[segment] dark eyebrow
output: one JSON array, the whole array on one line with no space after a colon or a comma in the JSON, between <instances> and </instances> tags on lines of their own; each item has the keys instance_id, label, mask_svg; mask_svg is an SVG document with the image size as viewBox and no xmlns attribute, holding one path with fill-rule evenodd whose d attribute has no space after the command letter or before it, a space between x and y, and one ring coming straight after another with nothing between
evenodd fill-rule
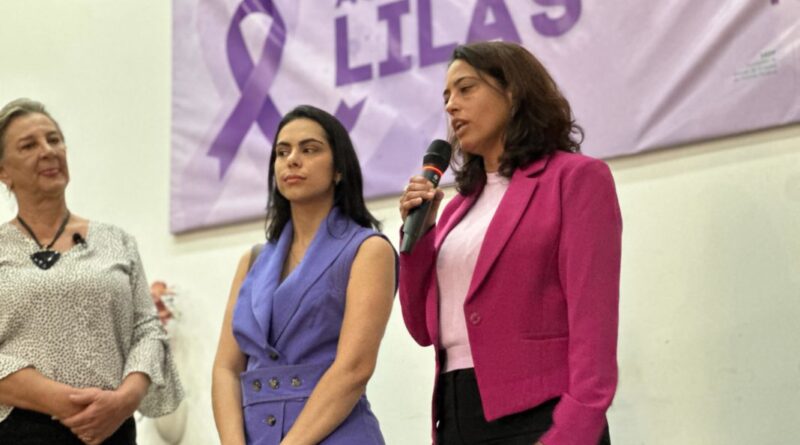
<instances>
[{"instance_id":1,"label":"dark eyebrow","mask_svg":"<svg viewBox=\"0 0 800 445\"><path fill-rule=\"evenodd\" d=\"M324 144L324 142L318 139L314 138L308 138L300 141L300 145L304 145L311 142L318 142L316 143Z\"/></svg>"},{"instance_id":2,"label":"dark eyebrow","mask_svg":"<svg viewBox=\"0 0 800 445\"><path fill-rule=\"evenodd\" d=\"M453 86L456 87L460 84L465 80L470 79L478 79L474 76L470 75L465 75L455 80L457 81L453 82ZM443 97L446 97L450 90L446 88L442 93Z\"/></svg>"},{"instance_id":3,"label":"dark eyebrow","mask_svg":"<svg viewBox=\"0 0 800 445\"><path fill-rule=\"evenodd\" d=\"M302 146L311 142L315 142L319 143L324 144L324 142L318 139L314 138L308 138L301 140L298 144ZM276 143L276 148L279 146L290 146L291 144L285 141L278 141L277 145Z\"/></svg>"}]
</instances>

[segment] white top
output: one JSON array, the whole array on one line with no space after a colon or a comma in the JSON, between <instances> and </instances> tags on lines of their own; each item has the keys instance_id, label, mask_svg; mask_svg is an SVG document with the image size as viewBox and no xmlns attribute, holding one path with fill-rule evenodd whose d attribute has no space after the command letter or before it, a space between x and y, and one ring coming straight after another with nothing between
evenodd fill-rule
<instances>
[{"instance_id":1,"label":"white top","mask_svg":"<svg viewBox=\"0 0 800 445\"><path fill-rule=\"evenodd\" d=\"M437 260L437 272L439 293L440 346L446 350L446 360L442 372L474 367L470 349L463 306L472 278L479 253L489 225L509 185L509 179L495 173L487 173L487 181L478 199L459 223L449 232L440 249Z\"/></svg>"},{"instance_id":2,"label":"white top","mask_svg":"<svg viewBox=\"0 0 800 445\"><path fill-rule=\"evenodd\" d=\"M10 223L0 224L0 379L26 367L33 367L48 378L76 387L118 388L125 376L133 372L141 372L149 376L151 385L138 410L149 416L159 416L171 412L178 406L183 394L164 331L157 317L134 238L113 225L90 222L85 244L75 246L62 254L61 258L48 270L39 269L29 257L40 249L33 240ZM8 416L13 407L0 404L0 423Z\"/></svg>"}]
</instances>

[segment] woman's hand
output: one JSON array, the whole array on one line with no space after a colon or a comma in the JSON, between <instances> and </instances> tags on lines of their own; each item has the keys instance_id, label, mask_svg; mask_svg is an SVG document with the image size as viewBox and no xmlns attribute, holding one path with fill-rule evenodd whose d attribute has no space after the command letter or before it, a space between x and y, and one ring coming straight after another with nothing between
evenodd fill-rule
<instances>
[{"instance_id":1,"label":"woman's hand","mask_svg":"<svg viewBox=\"0 0 800 445\"><path fill-rule=\"evenodd\" d=\"M115 391L103 390L96 388L77 389L70 397L71 401L84 407L82 411L61 421L66 426L87 445L93 445L100 444L117 430L127 418L129 418L138 407L141 398L134 397L119 390Z\"/></svg>"},{"instance_id":2,"label":"woman's hand","mask_svg":"<svg viewBox=\"0 0 800 445\"><path fill-rule=\"evenodd\" d=\"M81 412L60 421L66 426L80 439L88 445L96 445L100 444L117 430L127 418L131 416L138 407L141 398L128 392L120 390L103 390L96 388L77 389L70 397L71 401L84 407Z\"/></svg>"},{"instance_id":3,"label":"woman's hand","mask_svg":"<svg viewBox=\"0 0 800 445\"><path fill-rule=\"evenodd\" d=\"M70 395L79 389L65 385L64 388L57 392L50 401L49 405L48 414L51 414L53 418L57 420L69 418L81 412L85 407L85 405L78 404L71 399Z\"/></svg>"},{"instance_id":4,"label":"woman's hand","mask_svg":"<svg viewBox=\"0 0 800 445\"><path fill-rule=\"evenodd\" d=\"M435 222L439 205L445 194L439 189L435 189L432 183L419 174L410 178L409 182L406 186L400 200L400 204L399 208L402 219L404 223L410 211L419 206L426 200L431 200L431 208L422 230L423 233L429 229Z\"/></svg>"}]
</instances>

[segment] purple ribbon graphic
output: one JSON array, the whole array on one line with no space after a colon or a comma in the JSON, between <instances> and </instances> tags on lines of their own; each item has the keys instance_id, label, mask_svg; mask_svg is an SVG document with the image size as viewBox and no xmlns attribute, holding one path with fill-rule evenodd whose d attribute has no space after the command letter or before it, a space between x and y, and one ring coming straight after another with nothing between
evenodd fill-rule
<instances>
[{"instance_id":1,"label":"purple ribbon graphic","mask_svg":"<svg viewBox=\"0 0 800 445\"><path fill-rule=\"evenodd\" d=\"M282 18L272 0L243 0L234 13L227 35L227 54L232 73L241 92L241 97L208 151L209 156L217 158L220 163L220 178L224 177L239 149L244 138L252 124L256 122L265 136L271 137L282 117L269 94L269 89L276 76L286 39L286 28ZM240 25L249 14L259 12L264 13L272 17L272 23L258 63L254 65L248 52Z\"/></svg>"},{"instance_id":2,"label":"purple ribbon graphic","mask_svg":"<svg viewBox=\"0 0 800 445\"><path fill-rule=\"evenodd\" d=\"M235 80L241 92L241 97L212 144L207 154L219 160L220 169L219 178L224 177L239 150L244 139L252 124L257 123L263 134L269 139L275 132L282 116L269 94L269 89L277 74L286 40L286 26L273 0L243 0L234 13L228 30L226 47L229 65ZM272 18L272 23L258 63L254 65L247 48L240 26L243 20L251 13L264 13ZM349 132L353 128L366 100L363 99L352 107L348 106L341 100L335 114Z\"/></svg>"}]
</instances>

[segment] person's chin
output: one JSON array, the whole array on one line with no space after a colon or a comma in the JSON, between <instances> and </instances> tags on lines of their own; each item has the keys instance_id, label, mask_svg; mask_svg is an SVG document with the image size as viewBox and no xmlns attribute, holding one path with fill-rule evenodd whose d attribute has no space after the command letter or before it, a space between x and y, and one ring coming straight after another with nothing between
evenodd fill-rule
<instances>
[{"instance_id":1,"label":"person's chin","mask_svg":"<svg viewBox=\"0 0 800 445\"><path fill-rule=\"evenodd\" d=\"M59 179L54 178L46 181L39 187L41 191L47 194L56 194L64 192L69 181L63 178Z\"/></svg>"},{"instance_id":2,"label":"person's chin","mask_svg":"<svg viewBox=\"0 0 800 445\"><path fill-rule=\"evenodd\" d=\"M296 186L294 187L287 187L285 191L282 191L283 196L289 201L295 203L301 203L309 199L311 193L303 187Z\"/></svg>"}]
</instances>

